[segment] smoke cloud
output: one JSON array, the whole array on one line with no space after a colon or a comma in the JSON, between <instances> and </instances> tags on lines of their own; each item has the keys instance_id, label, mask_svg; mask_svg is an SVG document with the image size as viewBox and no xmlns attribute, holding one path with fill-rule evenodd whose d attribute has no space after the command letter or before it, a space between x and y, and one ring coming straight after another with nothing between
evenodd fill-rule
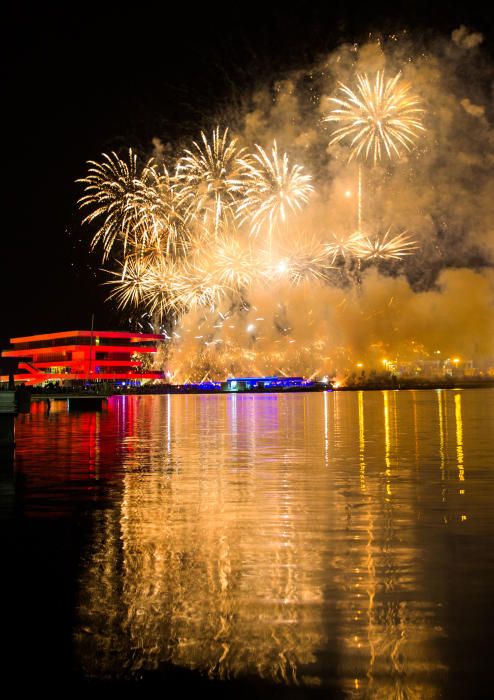
<instances>
[{"instance_id":1,"label":"smoke cloud","mask_svg":"<svg viewBox=\"0 0 494 700\"><path fill-rule=\"evenodd\" d=\"M242 145L270 147L273 140L312 175L315 192L300 214L292 217L276 241L280 251L289 250L302 234L324 243L332 234L345 236L355 231L358 163L349 161L349 147L341 143L329 145L334 124L323 122L340 83L354 85L356 72L372 74L382 69L389 78L400 72L423 105L425 133L418 138L416 147L398 160L362 163L362 230L369 234L407 231L418 242L415 252L401 261L358 268L343 261L324 283L306 282L294 287L278 279L251 287L243 303L225 304L223 309L189 312L174 329L174 348L168 364L180 379L220 378L236 373L277 373L313 375L351 372L357 362L367 368L382 368L383 357L405 363L456 356L476 364L488 362L494 355L493 341L494 275L492 268L494 248L494 135L492 123L493 68L480 49L483 36L462 26L447 37L418 42L407 34L373 38L361 46L344 44L313 66L280 77L245 97L243 113L236 115L236 135Z\"/></svg>"}]
</instances>

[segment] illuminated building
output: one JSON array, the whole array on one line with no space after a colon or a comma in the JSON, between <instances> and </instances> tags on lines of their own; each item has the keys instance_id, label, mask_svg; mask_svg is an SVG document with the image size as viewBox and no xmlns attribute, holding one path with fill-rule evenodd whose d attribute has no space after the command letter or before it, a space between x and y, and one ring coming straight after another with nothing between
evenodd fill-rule
<instances>
[{"instance_id":1,"label":"illuminated building","mask_svg":"<svg viewBox=\"0 0 494 700\"><path fill-rule=\"evenodd\" d=\"M113 381L139 383L143 380L163 379L163 372L143 370L143 360L135 356L156 352L160 335L112 331L67 331L55 333L12 338L11 343L14 347L1 353L2 357L18 359L18 368L14 376L14 381L32 385L48 382L101 381ZM3 376L0 381L6 381L9 377Z\"/></svg>"},{"instance_id":2,"label":"illuminated building","mask_svg":"<svg viewBox=\"0 0 494 700\"><path fill-rule=\"evenodd\" d=\"M314 383L305 381L302 377L285 377L271 376L269 377L241 377L229 378L222 385L222 391L241 391L264 390L272 391L278 389L300 388L310 386Z\"/></svg>"}]
</instances>

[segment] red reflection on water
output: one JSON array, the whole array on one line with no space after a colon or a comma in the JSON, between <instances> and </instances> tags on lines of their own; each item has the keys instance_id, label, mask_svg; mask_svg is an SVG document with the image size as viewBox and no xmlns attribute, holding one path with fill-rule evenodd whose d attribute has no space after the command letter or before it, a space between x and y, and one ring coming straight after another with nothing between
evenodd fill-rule
<instances>
[{"instance_id":1,"label":"red reflection on water","mask_svg":"<svg viewBox=\"0 0 494 700\"><path fill-rule=\"evenodd\" d=\"M62 509L69 508L74 489L86 492L84 498L93 489L98 489L105 481L120 482L122 475L119 469L120 457L124 449L126 453L134 449L131 441L125 443L125 438L132 435L135 429L135 404L129 397L112 397L104 406L102 411L91 411L69 412L66 401L51 400L50 404L44 401L33 402L29 414L17 416L16 424L15 472L28 482L29 488L26 492L24 502L27 514L56 513L58 507ZM61 486L70 483L70 492Z\"/></svg>"}]
</instances>

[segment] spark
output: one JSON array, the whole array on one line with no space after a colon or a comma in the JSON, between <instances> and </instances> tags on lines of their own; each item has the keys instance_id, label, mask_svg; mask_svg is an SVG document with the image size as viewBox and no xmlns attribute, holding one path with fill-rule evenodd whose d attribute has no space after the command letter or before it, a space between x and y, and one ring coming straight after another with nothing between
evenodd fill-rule
<instances>
[{"instance_id":1,"label":"spark","mask_svg":"<svg viewBox=\"0 0 494 700\"><path fill-rule=\"evenodd\" d=\"M178 316L184 312L185 305L181 296L182 292L188 281L186 269L183 263L161 257L149 266L146 274L144 300L151 314L157 314L162 318L168 314Z\"/></svg>"},{"instance_id":2,"label":"spark","mask_svg":"<svg viewBox=\"0 0 494 700\"><path fill-rule=\"evenodd\" d=\"M280 274L285 274L289 269L289 262L286 260L280 260L275 267L275 271Z\"/></svg>"},{"instance_id":3,"label":"spark","mask_svg":"<svg viewBox=\"0 0 494 700\"><path fill-rule=\"evenodd\" d=\"M350 150L349 160L362 157L367 161L370 157L375 164L386 156L390 159L401 157L403 151L411 151L416 139L421 132L425 131L421 121L424 110L418 97L410 93L410 85L401 79L401 72L397 73L394 77L386 80L383 71L377 71L374 82L365 74L357 74L355 91L342 83L338 83L342 98L329 98L336 106L324 120L341 125L334 132L330 144L349 140Z\"/></svg>"}]
</instances>

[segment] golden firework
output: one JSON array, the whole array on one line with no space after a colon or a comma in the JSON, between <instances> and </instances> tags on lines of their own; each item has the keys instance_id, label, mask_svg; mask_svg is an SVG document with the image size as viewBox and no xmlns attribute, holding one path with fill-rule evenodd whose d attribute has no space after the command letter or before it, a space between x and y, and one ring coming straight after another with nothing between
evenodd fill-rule
<instances>
[{"instance_id":1,"label":"golden firework","mask_svg":"<svg viewBox=\"0 0 494 700\"><path fill-rule=\"evenodd\" d=\"M406 231L392 236L390 228L381 236L365 236L361 228L349 235L330 234L325 240L299 231L298 226L286 226L288 219L307 203L313 190L312 181L301 165L292 163L287 153L280 153L275 140L268 151L257 145L252 154L237 148L236 141L216 128L209 142L205 134L169 170L151 160L139 168L137 156L130 150L127 158L104 154L100 163L91 162L80 206L91 210L84 221L99 223L91 245L103 244L104 258L114 253L119 270L109 271L110 298L121 308L134 307L151 314L154 321L172 322L175 351L205 376L231 373L234 367L256 369L257 357L268 363L274 372L291 372L290 367L310 365L316 355L318 367L328 362L322 342L324 323L317 335L320 346L310 345L292 331L297 323L292 313L311 315L310 294L315 287L332 287L343 278L332 269L344 265L347 272L361 271L361 263L378 264L382 261L400 261L418 247ZM350 274L343 279L359 284L360 277ZM372 155L382 157L378 147L372 144ZM366 145L359 152L366 154Z\"/></svg>"},{"instance_id":2,"label":"golden firework","mask_svg":"<svg viewBox=\"0 0 494 700\"><path fill-rule=\"evenodd\" d=\"M212 226L213 232L216 236L225 222L234 215L239 193L244 186L244 179L248 164L247 150L237 148L235 139L230 139L228 127L221 135L219 126L213 131L211 143L205 133L201 131L201 142L193 142L192 150L188 149L178 163L176 177L181 197L191 215L206 227Z\"/></svg>"},{"instance_id":3,"label":"golden firework","mask_svg":"<svg viewBox=\"0 0 494 700\"><path fill-rule=\"evenodd\" d=\"M162 252L167 256L180 257L185 255L190 246L191 230L190 211L187 206L185 195L175 176L170 175L167 169L163 164L160 172L156 172L156 189L162 205L162 214L159 220L160 226L157 230L156 240Z\"/></svg>"},{"instance_id":4,"label":"golden firework","mask_svg":"<svg viewBox=\"0 0 494 700\"><path fill-rule=\"evenodd\" d=\"M231 236L224 236L217 239L207 252L203 261L209 278L219 285L224 287L228 290L240 290L249 287L255 279L260 277L261 264L251 245Z\"/></svg>"},{"instance_id":5,"label":"golden firework","mask_svg":"<svg viewBox=\"0 0 494 700\"><path fill-rule=\"evenodd\" d=\"M377 236L373 238L365 236L355 246L354 250L356 257L366 260L372 260L376 261L383 260L398 260L410 254L417 249L417 242L411 238L409 234L405 231L399 234L390 236L391 226L383 236Z\"/></svg>"},{"instance_id":6,"label":"golden firework","mask_svg":"<svg viewBox=\"0 0 494 700\"><path fill-rule=\"evenodd\" d=\"M114 287L113 291L109 294L108 298L116 300L118 308L123 308L127 306L138 306L143 302L146 297L149 286L149 275L153 265L147 260L133 257L124 259L124 264L120 263L121 271L104 270L114 278L104 283Z\"/></svg>"},{"instance_id":7,"label":"golden firework","mask_svg":"<svg viewBox=\"0 0 494 700\"><path fill-rule=\"evenodd\" d=\"M330 98L336 106L324 120L340 125L333 134L329 144L349 141L350 149L349 161L355 158L373 159L374 165L385 156L389 158L400 157L404 151L411 151L419 134L425 130L421 121L424 110L418 97L410 93L410 85L401 79L401 72L389 79L385 79L384 71L377 71L374 81L366 74L357 74L355 91L341 82L338 87L343 96Z\"/></svg>"},{"instance_id":8,"label":"golden firework","mask_svg":"<svg viewBox=\"0 0 494 700\"><path fill-rule=\"evenodd\" d=\"M251 235L258 236L262 230L266 229L270 240L274 229L281 223L285 222L289 213L293 213L301 209L302 205L308 201L310 195L313 191L310 175L304 174L303 166L295 164L290 166L287 153L279 154L276 141L274 140L270 155L259 145L255 146L255 151L250 162L244 161L246 172L246 184L243 194L243 198L237 209L237 215L241 225L247 222Z\"/></svg>"},{"instance_id":9,"label":"golden firework","mask_svg":"<svg viewBox=\"0 0 494 700\"><path fill-rule=\"evenodd\" d=\"M359 231L357 231L350 235L344 234L340 235L335 233L331 233L330 241L325 244L324 247L326 253L333 263L339 258L345 259L349 257L355 256L364 238L363 234Z\"/></svg>"},{"instance_id":10,"label":"golden firework","mask_svg":"<svg viewBox=\"0 0 494 700\"><path fill-rule=\"evenodd\" d=\"M166 207L157 187L157 177L156 167L152 160L147 161L142 170L138 170L137 157L130 148L127 161L120 158L113 151L110 155L104 154L101 164L91 160L87 177L80 180L85 186L85 195L79 199L79 207L84 208L88 207L93 210L83 219L83 223L101 222L93 237L91 247L94 248L101 240L104 250L103 260L107 258L117 239L121 241L125 253L130 238L134 238L149 243L161 227L159 222L165 214Z\"/></svg>"},{"instance_id":11,"label":"golden firework","mask_svg":"<svg viewBox=\"0 0 494 700\"><path fill-rule=\"evenodd\" d=\"M302 235L298 235L296 239L291 243L285 254L269 271L270 276L277 277L287 277L293 285L297 286L305 281L322 281L326 279L328 272L333 266L332 261L330 260L324 245L319 242L316 238Z\"/></svg>"}]
</instances>

